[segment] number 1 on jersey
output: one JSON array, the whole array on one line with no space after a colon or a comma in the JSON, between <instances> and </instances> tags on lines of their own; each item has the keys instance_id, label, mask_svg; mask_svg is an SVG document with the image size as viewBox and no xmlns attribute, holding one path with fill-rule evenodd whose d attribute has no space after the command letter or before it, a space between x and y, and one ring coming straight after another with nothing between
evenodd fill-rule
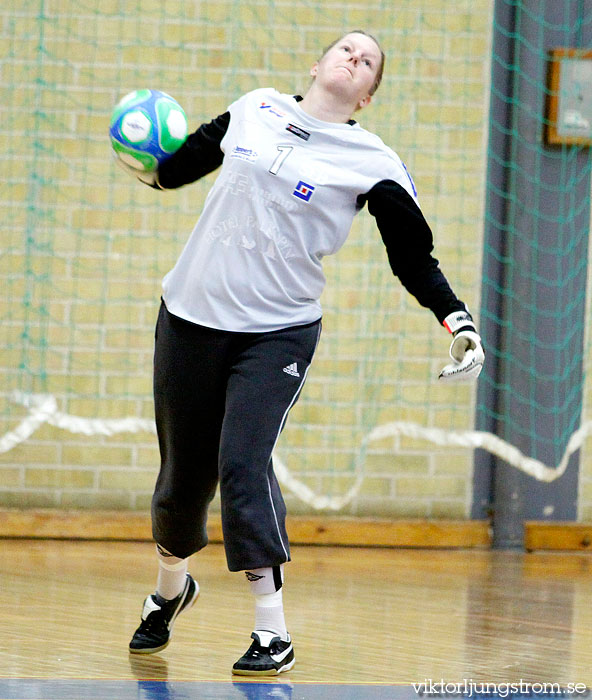
<instances>
[{"instance_id":1,"label":"number 1 on jersey","mask_svg":"<svg viewBox=\"0 0 592 700\"><path fill-rule=\"evenodd\" d=\"M293 149L293 146L284 146L280 145L276 147L279 152L272 165L269 169L269 172L272 174L277 175L282 165Z\"/></svg>"}]
</instances>

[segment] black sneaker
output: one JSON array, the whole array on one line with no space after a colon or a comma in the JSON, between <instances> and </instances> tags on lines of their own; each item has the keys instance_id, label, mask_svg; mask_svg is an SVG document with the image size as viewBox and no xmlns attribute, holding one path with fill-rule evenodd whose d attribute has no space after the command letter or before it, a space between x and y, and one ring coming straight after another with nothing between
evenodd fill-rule
<instances>
[{"instance_id":1,"label":"black sneaker","mask_svg":"<svg viewBox=\"0 0 592 700\"><path fill-rule=\"evenodd\" d=\"M142 622L135 632L129 645L130 653L149 654L161 651L169 644L174 622L179 613L193 606L199 594L199 587L191 575L187 574L185 586L180 595L171 600L166 600L156 593L148 596L145 601L142 613Z\"/></svg>"},{"instance_id":2,"label":"black sneaker","mask_svg":"<svg viewBox=\"0 0 592 700\"><path fill-rule=\"evenodd\" d=\"M295 662L294 652L290 636L285 642L276 633L265 630L256 630L251 635L253 641L249 649L233 666L232 673L238 675L275 675L290 670Z\"/></svg>"}]
</instances>

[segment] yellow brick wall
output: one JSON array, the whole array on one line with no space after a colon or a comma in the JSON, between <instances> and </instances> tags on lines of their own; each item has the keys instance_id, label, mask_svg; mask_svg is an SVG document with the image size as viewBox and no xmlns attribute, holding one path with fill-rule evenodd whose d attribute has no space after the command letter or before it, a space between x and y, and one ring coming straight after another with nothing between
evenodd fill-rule
<instances>
[{"instance_id":1,"label":"yellow brick wall","mask_svg":"<svg viewBox=\"0 0 592 700\"><path fill-rule=\"evenodd\" d=\"M273 84L278 90L303 93L308 85L308 68L326 44L346 30L361 27L378 35L388 56L385 77L372 105L356 117L400 154L414 176L424 211L435 232L437 257L456 291L475 311L479 308L492 0L458 0L452 13L450 0L412 0L327 3L222 0L218 2L145 0L132 6L113 0L92 1L49 0L0 10L0 146L8 171L0 195L2 229L0 370L2 374L0 438L28 417L28 411L14 400L13 391L54 395L60 412L92 419L151 418L151 352L161 278L174 262L196 218L212 178L172 193L157 193L130 179L112 165L107 136L110 109L123 94L140 87L162 88L182 102L193 128L218 114L243 91ZM444 429L473 428L474 388L439 386L434 378L447 359L448 338L429 311L420 308L391 275L378 232L366 211L358 217L346 247L327 263L324 334L309 381L278 447L278 456L293 474L316 493L341 496L365 473L359 493L342 511L351 515L469 517L472 452L399 437L365 443L374 426L401 419ZM154 434L83 435L44 424L23 442L0 454L0 506L147 509L159 463ZM310 512L310 507L286 490L291 513Z\"/></svg>"}]
</instances>

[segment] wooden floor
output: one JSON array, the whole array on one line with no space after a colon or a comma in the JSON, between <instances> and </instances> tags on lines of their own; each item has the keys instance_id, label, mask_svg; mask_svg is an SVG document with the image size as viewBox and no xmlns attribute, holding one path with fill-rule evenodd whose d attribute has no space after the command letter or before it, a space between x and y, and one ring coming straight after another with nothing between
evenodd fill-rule
<instances>
[{"instance_id":1,"label":"wooden floor","mask_svg":"<svg viewBox=\"0 0 592 700\"><path fill-rule=\"evenodd\" d=\"M428 679L450 681L580 683L592 686L592 560L588 553L524 553L475 550L422 550L310 547L294 547L292 563L286 567L284 595L288 625L294 639L297 663L288 675L291 682L410 684ZM252 602L244 576L227 572L222 547L214 544L192 559L190 568L203 589L195 608L179 618L171 644L162 654L146 657L128 656L127 643L139 620L143 598L155 585L155 562L152 544L23 540L4 540L0 542L0 590L2 612L0 626L0 677L55 679L155 679L179 681L230 681L230 666L247 647L252 626Z\"/></svg>"}]
</instances>

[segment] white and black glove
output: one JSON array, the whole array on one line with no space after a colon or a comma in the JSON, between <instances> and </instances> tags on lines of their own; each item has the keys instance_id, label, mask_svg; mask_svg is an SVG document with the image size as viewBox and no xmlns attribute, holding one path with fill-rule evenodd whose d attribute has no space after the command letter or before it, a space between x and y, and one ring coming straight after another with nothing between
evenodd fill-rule
<instances>
[{"instance_id":1,"label":"white and black glove","mask_svg":"<svg viewBox=\"0 0 592 700\"><path fill-rule=\"evenodd\" d=\"M480 337L476 331L471 315L465 311L458 311L450 314L445 318L443 324L447 329L454 336L449 351L453 363L446 365L439 374L439 379L446 381L468 381L476 379L481 372L484 360L484 351Z\"/></svg>"},{"instance_id":2,"label":"white and black glove","mask_svg":"<svg viewBox=\"0 0 592 700\"><path fill-rule=\"evenodd\" d=\"M134 167L125 162L114 152L113 156L116 163L120 168L130 175L136 178L142 182L156 189L161 189L158 180L158 171L145 171Z\"/></svg>"}]
</instances>

